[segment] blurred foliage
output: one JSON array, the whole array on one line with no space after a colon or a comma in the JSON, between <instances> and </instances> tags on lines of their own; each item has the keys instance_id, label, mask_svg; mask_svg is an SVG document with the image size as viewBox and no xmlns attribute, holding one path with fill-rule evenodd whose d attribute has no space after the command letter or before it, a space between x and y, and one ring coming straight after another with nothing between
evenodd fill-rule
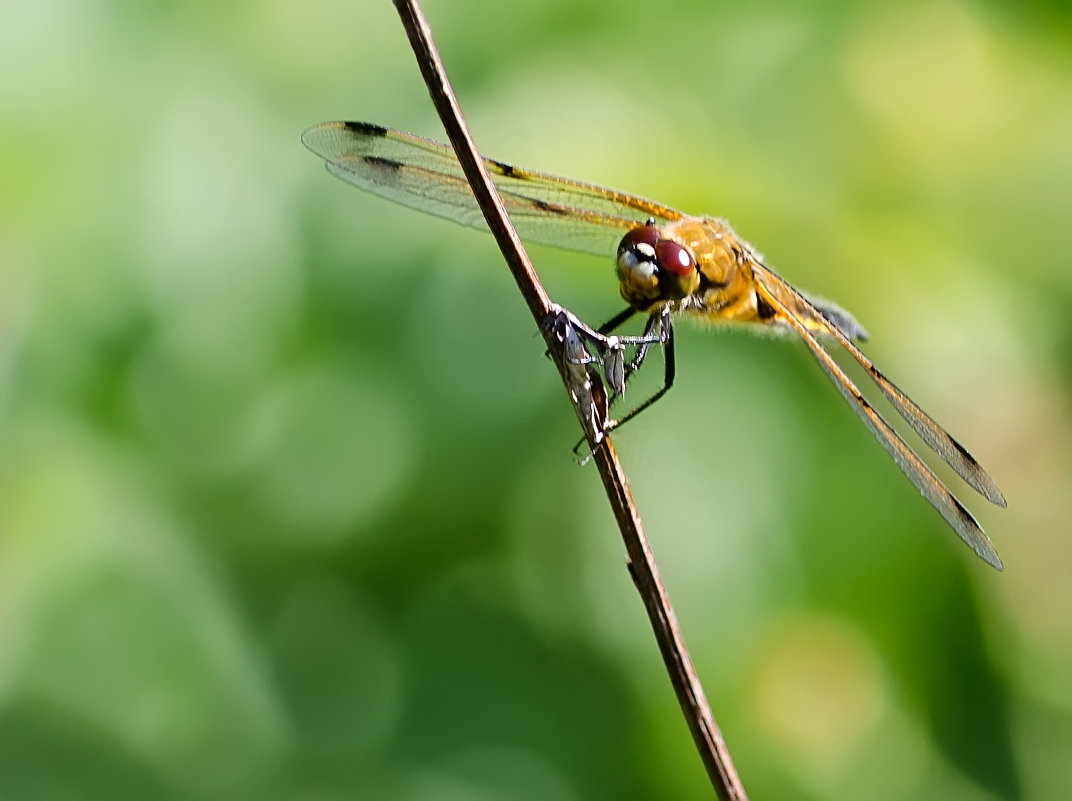
<instances>
[{"instance_id":1,"label":"blurred foliage","mask_svg":"<svg viewBox=\"0 0 1072 801\"><path fill-rule=\"evenodd\" d=\"M385 2L148 3L61 0L6 5L0 33L0 799L674 799L710 794L664 673L594 471L570 462L578 425L490 238L384 204L331 178L297 140L304 127L328 118L364 119L442 137L393 9ZM1072 20L1061 3L874 0L870 3L520 2L428 1L425 7L479 145L493 156L642 193L690 211L726 215L790 281L845 304L873 333L868 352L987 465L1010 499L1007 512L970 497L1008 566L1000 576L973 558L897 471L795 342L681 326L675 391L616 437L693 655L747 788L755 799L1066 799L1072 796L1072 546L1070 542L1072 281ZM532 253L553 296L595 324L620 309L611 263L540 248Z\"/></svg>"}]
</instances>

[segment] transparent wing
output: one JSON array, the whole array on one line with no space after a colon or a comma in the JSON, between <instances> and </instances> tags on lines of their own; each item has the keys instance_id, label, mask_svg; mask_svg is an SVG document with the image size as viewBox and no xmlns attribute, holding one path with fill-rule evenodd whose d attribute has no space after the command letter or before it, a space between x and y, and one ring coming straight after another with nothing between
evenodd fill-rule
<instances>
[{"instance_id":1,"label":"transparent wing","mask_svg":"<svg viewBox=\"0 0 1072 801\"><path fill-rule=\"evenodd\" d=\"M369 123L357 122L328 122L305 130L301 139L309 149L326 160L328 170L345 181L397 203L474 228L486 230L485 221L451 147L435 141ZM680 212L649 200L595 185L529 170L484 157L484 162L522 239L602 256L613 255L624 233L653 216L659 224L683 218Z\"/></svg>"},{"instance_id":2,"label":"transparent wing","mask_svg":"<svg viewBox=\"0 0 1072 801\"><path fill-rule=\"evenodd\" d=\"M1005 499L993 480L970 454L898 388L875 368L871 361L854 346L837 325L822 324L823 316L804 296L763 265L752 262L758 292L786 323L797 332L842 395L908 478L938 511L959 536L978 556L998 570L1003 570L1003 565L990 540L973 517L934 473L861 394L858 388L824 349L812 333L817 327L834 337L868 372L893 406L931 448L970 485L986 498L1001 506L1005 506Z\"/></svg>"}]
</instances>

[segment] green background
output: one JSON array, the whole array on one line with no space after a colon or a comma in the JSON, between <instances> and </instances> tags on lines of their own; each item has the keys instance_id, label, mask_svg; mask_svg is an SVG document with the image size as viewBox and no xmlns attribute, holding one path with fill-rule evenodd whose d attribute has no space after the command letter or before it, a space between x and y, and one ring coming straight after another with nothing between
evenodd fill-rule
<instances>
[{"instance_id":1,"label":"green background","mask_svg":"<svg viewBox=\"0 0 1072 801\"><path fill-rule=\"evenodd\" d=\"M0 799L385 799L443 801L709 798L709 791L659 659L596 473L570 461L579 426L491 238L381 202L332 178L298 140L303 128L325 119L361 119L443 137L398 21L387 2L49 2L8 3L0 14ZM963 490L1008 566L999 576L962 546L860 425L798 342L680 324L677 387L615 438L695 661L745 784L754 799L1067 799L1072 797L1072 418L1072 20L1061 5L957 2L785 3L428 0L426 10L478 144L488 155L645 194L688 211L725 215L790 282L844 304L873 334L867 352L990 469L1010 501L1004 512ZM595 324L620 309L611 262L534 247L531 254L552 296Z\"/></svg>"}]
</instances>

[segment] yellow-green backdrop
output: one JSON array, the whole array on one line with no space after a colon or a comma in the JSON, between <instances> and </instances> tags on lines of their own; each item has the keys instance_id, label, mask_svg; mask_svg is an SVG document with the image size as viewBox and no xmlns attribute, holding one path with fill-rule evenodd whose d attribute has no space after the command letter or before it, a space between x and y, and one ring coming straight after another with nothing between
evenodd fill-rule
<instances>
[{"instance_id":1,"label":"yellow-green backdrop","mask_svg":"<svg viewBox=\"0 0 1072 801\"><path fill-rule=\"evenodd\" d=\"M0 14L0 799L351 799L523 801L705 798L709 790L666 679L595 472L570 460L579 428L491 238L389 205L331 178L298 141L304 127L326 119L361 119L442 137L401 28L386 1L146 2L58 0L8 4ZM1003 512L964 492L1008 566L1000 575L972 557L872 440L797 342L680 325L677 388L616 438L695 661L745 783L755 799L1066 799L1072 796L1072 425L1072 18L1062 4L956 0L782 3L427 0L426 10L478 144L488 155L645 194L687 211L724 215L791 282L847 306L873 334L867 352L991 470L1010 501ZM620 309L611 262L534 247L534 260L553 297L596 324Z\"/></svg>"}]
</instances>

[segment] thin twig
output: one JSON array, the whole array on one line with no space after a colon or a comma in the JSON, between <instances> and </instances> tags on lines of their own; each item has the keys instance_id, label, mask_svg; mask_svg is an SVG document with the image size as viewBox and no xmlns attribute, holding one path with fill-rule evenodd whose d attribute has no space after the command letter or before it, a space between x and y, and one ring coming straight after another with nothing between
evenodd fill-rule
<instances>
[{"instance_id":1,"label":"thin twig","mask_svg":"<svg viewBox=\"0 0 1072 801\"><path fill-rule=\"evenodd\" d=\"M725 801L743 801L747 798L710 709L680 633L624 475L611 442L590 426L590 410L575 390L576 364L571 364L561 341L546 323L554 309L537 276L469 134L425 20L416 0L394 0L432 99L473 193L560 371L586 435L629 556L631 574L648 613L665 664L696 745L717 795ZM596 394L603 397L601 386Z\"/></svg>"}]
</instances>

